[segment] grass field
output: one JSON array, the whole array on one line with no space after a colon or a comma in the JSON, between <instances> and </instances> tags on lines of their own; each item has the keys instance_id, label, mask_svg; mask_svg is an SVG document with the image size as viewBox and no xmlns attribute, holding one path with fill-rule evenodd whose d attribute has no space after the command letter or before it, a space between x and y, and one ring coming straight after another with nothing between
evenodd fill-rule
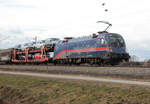
<instances>
[{"instance_id":1,"label":"grass field","mask_svg":"<svg viewBox=\"0 0 150 104\"><path fill-rule=\"evenodd\" d=\"M4 100L10 104L149 104L150 102L150 87L138 86L130 85L118 84L106 83L102 83L86 81L70 80L41 78L39 77L16 76L12 75L4 75L0 74L0 99Z\"/></svg>"}]
</instances>

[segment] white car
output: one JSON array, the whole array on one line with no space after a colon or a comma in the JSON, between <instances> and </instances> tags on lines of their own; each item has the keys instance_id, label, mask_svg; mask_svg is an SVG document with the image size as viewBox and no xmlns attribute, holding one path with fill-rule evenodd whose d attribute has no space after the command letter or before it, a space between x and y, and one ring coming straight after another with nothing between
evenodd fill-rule
<instances>
[{"instance_id":1,"label":"white car","mask_svg":"<svg viewBox=\"0 0 150 104\"><path fill-rule=\"evenodd\" d=\"M25 50L26 48L33 49L34 47L33 48L33 43L25 43L25 44L21 46L21 50Z\"/></svg>"},{"instance_id":2,"label":"white car","mask_svg":"<svg viewBox=\"0 0 150 104\"><path fill-rule=\"evenodd\" d=\"M45 47L54 47L55 44L59 41L61 40L58 38L49 38L45 40Z\"/></svg>"},{"instance_id":3,"label":"white car","mask_svg":"<svg viewBox=\"0 0 150 104\"><path fill-rule=\"evenodd\" d=\"M40 48L41 48L41 46L45 45L45 40L40 40L42 41L35 42L33 45L33 47L37 49Z\"/></svg>"},{"instance_id":4,"label":"white car","mask_svg":"<svg viewBox=\"0 0 150 104\"><path fill-rule=\"evenodd\" d=\"M12 48L19 50L21 50L22 45L20 44L15 46Z\"/></svg>"}]
</instances>

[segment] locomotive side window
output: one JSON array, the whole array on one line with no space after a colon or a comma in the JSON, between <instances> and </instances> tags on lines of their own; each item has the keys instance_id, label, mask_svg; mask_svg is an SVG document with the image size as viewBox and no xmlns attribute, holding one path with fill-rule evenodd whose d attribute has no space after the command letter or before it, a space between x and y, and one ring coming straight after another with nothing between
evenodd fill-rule
<instances>
[{"instance_id":1,"label":"locomotive side window","mask_svg":"<svg viewBox=\"0 0 150 104\"><path fill-rule=\"evenodd\" d=\"M105 43L105 41L102 37L101 42L101 44L104 45Z\"/></svg>"},{"instance_id":2,"label":"locomotive side window","mask_svg":"<svg viewBox=\"0 0 150 104\"><path fill-rule=\"evenodd\" d=\"M105 45L106 44L106 40L104 38L100 38L102 39L99 39L99 41L101 45Z\"/></svg>"}]
</instances>

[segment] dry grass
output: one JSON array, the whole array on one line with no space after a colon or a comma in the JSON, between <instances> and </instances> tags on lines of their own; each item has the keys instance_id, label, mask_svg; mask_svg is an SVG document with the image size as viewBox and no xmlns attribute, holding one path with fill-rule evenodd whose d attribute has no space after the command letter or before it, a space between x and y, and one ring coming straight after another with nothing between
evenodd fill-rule
<instances>
[{"instance_id":1,"label":"dry grass","mask_svg":"<svg viewBox=\"0 0 150 104\"><path fill-rule=\"evenodd\" d=\"M103 83L85 81L65 80L51 79L35 77L16 76L10 75L0 75L0 98L10 103L11 104L149 104L150 100L150 87L140 87L128 85L119 84Z\"/></svg>"}]
</instances>

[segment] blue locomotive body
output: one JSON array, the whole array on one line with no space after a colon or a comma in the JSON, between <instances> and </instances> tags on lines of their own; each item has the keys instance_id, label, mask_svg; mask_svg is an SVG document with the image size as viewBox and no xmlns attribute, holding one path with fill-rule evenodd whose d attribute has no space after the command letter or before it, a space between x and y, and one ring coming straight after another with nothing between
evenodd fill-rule
<instances>
[{"instance_id":1,"label":"blue locomotive body","mask_svg":"<svg viewBox=\"0 0 150 104\"><path fill-rule=\"evenodd\" d=\"M81 63L90 62L96 63L107 62L117 62L117 63L124 60L128 61L129 57L129 55L126 51L126 47L125 42L121 35L113 33L109 33L106 32L102 33L94 34L93 36L85 37L78 38L61 41L56 44L54 52L54 59L55 61L60 60L65 61L63 60L67 60L70 62L77 62L77 61Z\"/></svg>"}]
</instances>

